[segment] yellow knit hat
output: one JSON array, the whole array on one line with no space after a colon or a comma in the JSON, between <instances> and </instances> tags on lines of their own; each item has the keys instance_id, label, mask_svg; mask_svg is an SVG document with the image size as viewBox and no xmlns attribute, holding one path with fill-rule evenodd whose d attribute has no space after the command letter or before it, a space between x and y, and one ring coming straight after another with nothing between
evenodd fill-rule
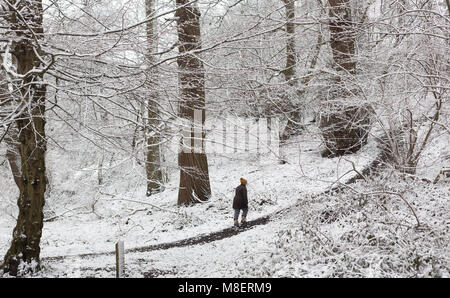
<instances>
[{"instance_id":1,"label":"yellow knit hat","mask_svg":"<svg viewBox=\"0 0 450 298\"><path fill-rule=\"evenodd\" d=\"M247 184L247 180L241 177L240 180L241 183L245 185Z\"/></svg>"}]
</instances>

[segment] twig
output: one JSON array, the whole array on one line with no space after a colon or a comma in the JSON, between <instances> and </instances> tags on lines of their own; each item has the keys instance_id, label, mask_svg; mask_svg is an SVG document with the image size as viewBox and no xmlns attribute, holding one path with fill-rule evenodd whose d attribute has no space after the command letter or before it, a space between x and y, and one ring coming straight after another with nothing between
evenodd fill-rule
<instances>
[{"instance_id":1,"label":"twig","mask_svg":"<svg viewBox=\"0 0 450 298\"><path fill-rule=\"evenodd\" d=\"M131 216L137 213L137 212L146 211L149 209L145 208L143 209L139 209L135 210L131 213L128 215Z\"/></svg>"},{"instance_id":2,"label":"twig","mask_svg":"<svg viewBox=\"0 0 450 298\"><path fill-rule=\"evenodd\" d=\"M352 164L353 171L355 171L359 176L365 180L365 182L369 181L367 179L361 172L357 170L354 162L350 160L346 159L344 159Z\"/></svg>"}]
</instances>

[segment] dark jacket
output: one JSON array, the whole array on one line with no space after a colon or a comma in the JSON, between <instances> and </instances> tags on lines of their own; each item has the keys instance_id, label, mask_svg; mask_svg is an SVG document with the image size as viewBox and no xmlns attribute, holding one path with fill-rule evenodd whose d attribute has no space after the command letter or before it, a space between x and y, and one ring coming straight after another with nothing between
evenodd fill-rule
<instances>
[{"instance_id":1,"label":"dark jacket","mask_svg":"<svg viewBox=\"0 0 450 298\"><path fill-rule=\"evenodd\" d=\"M233 209L243 209L248 208L247 190L245 185L243 183L236 188L235 195L233 202Z\"/></svg>"}]
</instances>

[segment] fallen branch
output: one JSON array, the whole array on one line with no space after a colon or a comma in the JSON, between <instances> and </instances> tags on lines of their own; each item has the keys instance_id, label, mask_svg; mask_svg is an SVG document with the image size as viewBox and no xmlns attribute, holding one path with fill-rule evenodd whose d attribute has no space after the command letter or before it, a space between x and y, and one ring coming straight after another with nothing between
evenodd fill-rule
<instances>
[{"instance_id":1,"label":"fallen branch","mask_svg":"<svg viewBox=\"0 0 450 298\"><path fill-rule=\"evenodd\" d=\"M82 209L86 207L76 207L76 208L69 210L66 211L58 215L56 215L52 217L45 219L44 218L44 222L51 222L60 217L70 212L74 211L78 209Z\"/></svg>"},{"instance_id":2,"label":"fallen branch","mask_svg":"<svg viewBox=\"0 0 450 298\"><path fill-rule=\"evenodd\" d=\"M180 212L167 209L161 207L150 203L136 200L126 199L122 198L120 199L114 199L109 201L125 201L137 203L151 206L160 210L173 213L180 215L185 215L181 213ZM116 195L106 193L102 192L98 192L101 194L110 196L114 198L116 198Z\"/></svg>"}]
</instances>

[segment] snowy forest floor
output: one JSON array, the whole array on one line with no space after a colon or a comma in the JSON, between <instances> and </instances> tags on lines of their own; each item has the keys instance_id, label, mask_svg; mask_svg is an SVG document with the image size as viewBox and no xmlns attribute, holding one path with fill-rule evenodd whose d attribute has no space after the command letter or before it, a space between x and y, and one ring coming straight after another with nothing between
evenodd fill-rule
<instances>
[{"instance_id":1,"label":"snowy forest floor","mask_svg":"<svg viewBox=\"0 0 450 298\"><path fill-rule=\"evenodd\" d=\"M402 200L383 196L369 196L365 198L349 190L343 192L317 196L306 196L294 206L275 216L264 225L260 225L231 237L208 243L164 249L126 253L126 272L128 277L397 277L449 277L449 221L442 215L449 214L447 202L450 192L444 183L431 187L423 182L415 182L415 188L413 205L421 224L417 228L414 216ZM114 254L82 257L76 256L53 260L43 260L44 270L36 276L55 277L113 277L115 273ZM406 194L412 182L398 181L390 187L402 188ZM369 185L363 181L351 186L363 194Z\"/></svg>"},{"instance_id":2,"label":"snowy forest floor","mask_svg":"<svg viewBox=\"0 0 450 298\"><path fill-rule=\"evenodd\" d=\"M271 215L268 221L226 238L208 243L162 249L136 249L126 253L126 275L131 277L371 277L450 276L449 233L450 217L448 180L433 185L419 180L403 179L387 170L367 181L360 181L337 193L319 194L354 177L353 163L359 172L373 161L379 151L373 140L357 154L331 159L320 158L319 150L320 142L314 135L302 135L286 150L289 163L282 165L269 156L241 155L239 160L225 156L209 156L212 193L210 201L188 207L176 207L178 172L172 172L165 192L149 197L145 197L145 188L139 180L125 177L102 187L95 187L83 180L86 167L68 176L64 169L53 166L55 186L47 199L51 212L45 223L41 244L43 270L34 276L41 277L115 277L115 256L107 253L113 251L115 242L120 239L125 242L126 249L140 248L218 232L233 225L231 203L240 176L248 178L249 208L249 221ZM13 183L6 177L9 172L1 170L3 185L0 233L0 256L6 252L15 223ZM48 158L52 166L52 156L62 157L55 153ZM418 228L416 215L420 223Z\"/></svg>"}]
</instances>

